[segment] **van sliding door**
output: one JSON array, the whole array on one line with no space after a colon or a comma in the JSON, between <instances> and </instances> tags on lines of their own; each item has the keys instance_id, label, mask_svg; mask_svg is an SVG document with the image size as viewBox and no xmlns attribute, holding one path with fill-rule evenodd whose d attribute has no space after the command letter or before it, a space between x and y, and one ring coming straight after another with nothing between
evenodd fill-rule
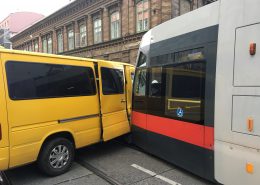
<instances>
[{"instance_id":1,"label":"van sliding door","mask_svg":"<svg viewBox=\"0 0 260 185\"><path fill-rule=\"evenodd\" d=\"M117 65L109 63L99 63L99 70L100 78L99 82L100 88L101 113L102 114L103 140L106 141L111 139L129 132L130 130L129 121L128 121L126 105L125 78L124 79L125 73L123 65Z\"/></svg>"}]
</instances>

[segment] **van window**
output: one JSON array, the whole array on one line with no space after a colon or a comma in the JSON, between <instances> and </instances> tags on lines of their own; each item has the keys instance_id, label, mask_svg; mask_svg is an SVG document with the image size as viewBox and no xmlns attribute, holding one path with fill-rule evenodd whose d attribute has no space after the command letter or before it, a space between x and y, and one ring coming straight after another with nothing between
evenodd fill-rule
<instances>
[{"instance_id":1,"label":"van window","mask_svg":"<svg viewBox=\"0 0 260 185\"><path fill-rule=\"evenodd\" d=\"M101 69L102 83L102 90L104 95L119 94L123 94L124 92L124 81L123 70L121 69L114 69L102 67Z\"/></svg>"},{"instance_id":2,"label":"van window","mask_svg":"<svg viewBox=\"0 0 260 185\"><path fill-rule=\"evenodd\" d=\"M38 63L22 62L12 61L8 61L6 64L6 68L7 78L9 93L10 98L14 100L27 99L50 98L66 97L75 96L85 96L92 95L96 94L96 90L93 71L90 67L86 67L63 65L50 64Z\"/></svg>"}]
</instances>

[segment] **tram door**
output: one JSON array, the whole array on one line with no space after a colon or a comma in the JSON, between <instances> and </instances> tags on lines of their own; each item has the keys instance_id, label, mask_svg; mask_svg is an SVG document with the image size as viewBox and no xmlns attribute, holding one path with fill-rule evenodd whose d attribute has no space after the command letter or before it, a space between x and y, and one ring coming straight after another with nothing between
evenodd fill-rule
<instances>
[{"instance_id":1,"label":"tram door","mask_svg":"<svg viewBox=\"0 0 260 185\"><path fill-rule=\"evenodd\" d=\"M137 144L138 146L146 149L146 145L147 137L146 133L147 125L147 95L146 97L147 91L146 83L147 75L147 69L145 68L140 68L136 70L135 75L133 95L133 103L132 120L133 128L132 126L133 131L133 135L132 136L133 142Z\"/></svg>"}]
</instances>

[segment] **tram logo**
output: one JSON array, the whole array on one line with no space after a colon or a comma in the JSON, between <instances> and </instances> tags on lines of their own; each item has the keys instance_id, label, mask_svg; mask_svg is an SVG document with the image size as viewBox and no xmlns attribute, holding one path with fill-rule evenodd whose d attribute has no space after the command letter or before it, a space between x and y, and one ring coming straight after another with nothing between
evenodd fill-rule
<instances>
[{"instance_id":1,"label":"tram logo","mask_svg":"<svg viewBox=\"0 0 260 185\"><path fill-rule=\"evenodd\" d=\"M176 112L177 116L179 117L183 117L184 113L184 110L183 109L179 107Z\"/></svg>"}]
</instances>

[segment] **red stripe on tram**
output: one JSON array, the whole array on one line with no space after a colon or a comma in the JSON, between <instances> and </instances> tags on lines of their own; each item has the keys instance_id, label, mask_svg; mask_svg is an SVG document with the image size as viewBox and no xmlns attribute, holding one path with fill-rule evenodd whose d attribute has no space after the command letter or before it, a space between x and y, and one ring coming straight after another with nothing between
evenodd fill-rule
<instances>
[{"instance_id":1,"label":"red stripe on tram","mask_svg":"<svg viewBox=\"0 0 260 185\"><path fill-rule=\"evenodd\" d=\"M214 128L182 121L171 119L157 116L146 114L133 111L132 114L132 124L149 131L170 137L179 140L208 149L213 150L214 144Z\"/></svg>"}]
</instances>

